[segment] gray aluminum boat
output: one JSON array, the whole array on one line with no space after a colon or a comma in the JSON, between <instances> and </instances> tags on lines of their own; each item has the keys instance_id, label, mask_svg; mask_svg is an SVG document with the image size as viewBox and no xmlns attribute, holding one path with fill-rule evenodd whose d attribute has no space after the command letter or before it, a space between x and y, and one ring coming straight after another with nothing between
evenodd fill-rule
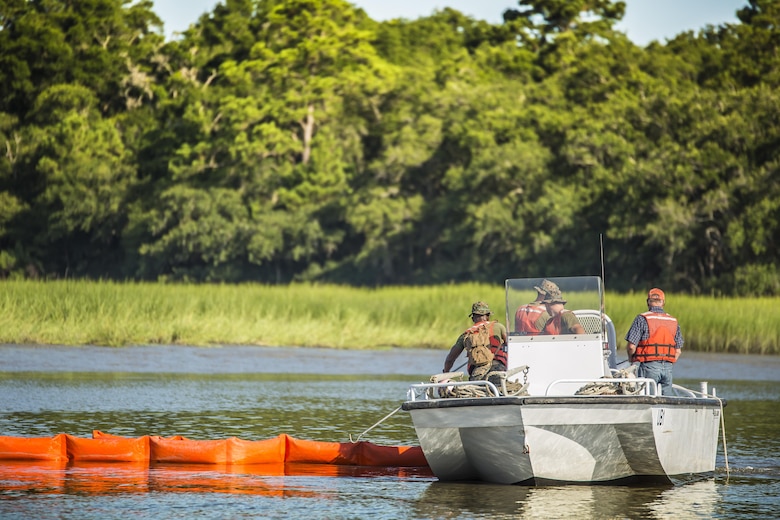
<instances>
[{"instance_id":1,"label":"gray aluminum boat","mask_svg":"<svg viewBox=\"0 0 780 520\"><path fill-rule=\"evenodd\" d=\"M697 391L674 385L674 395L663 395L653 380L630 377L630 370L619 370L616 360L616 334L610 318L604 314L603 286L600 277L548 278L561 288L568 302L565 308L573 310L585 328L585 334L525 335L515 329L514 310L535 298L539 279L511 279L506 281L506 297L508 341L508 370L502 374L502 384L460 380L455 373L435 375L429 383L412 384L402 408L410 413L422 450L433 472L441 480L475 480L506 484L595 483L625 483L637 481L674 482L711 475L714 471L724 401L703 386ZM473 395L457 390L474 389Z\"/></svg>"}]
</instances>

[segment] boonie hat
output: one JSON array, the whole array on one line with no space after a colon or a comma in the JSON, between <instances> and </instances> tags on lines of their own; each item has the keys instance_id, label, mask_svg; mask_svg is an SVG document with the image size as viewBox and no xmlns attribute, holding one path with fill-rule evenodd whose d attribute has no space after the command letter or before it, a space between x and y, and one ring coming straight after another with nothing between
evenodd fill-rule
<instances>
[{"instance_id":1,"label":"boonie hat","mask_svg":"<svg viewBox=\"0 0 780 520\"><path fill-rule=\"evenodd\" d=\"M557 290L548 292L547 297L542 303L548 304L552 304L559 303L566 304L567 300L563 299L561 291L558 288Z\"/></svg>"},{"instance_id":2,"label":"boonie hat","mask_svg":"<svg viewBox=\"0 0 780 520\"><path fill-rule=\"evenodd\" d=\"M534 286L534 289L539 293L545 295L556 291L560 292L559 287L554 283L546 279L543 279L539 286Z\"/></svg>"},{"instance_id":3,"label":"boonie hat","mask_svg":"<svg viewBox=\"0 0 780 520\"><path fill-rule=\"evenodd\" d=\"M661 289L657 288L652 288L648 293L648 297L646 297L650 300L665 300L665 295L663 291Z\"/></svg>"},{"instance_id":4,"label":"boonie hat","mask_svg":"<svg viewBox=\"0 0 780 520\"><path fill-rule=\"evenodd\" d=\"M489 308L488 304L482 301L478 301L473 304L469 316L478 315L489 315L493 313Z\"/></svg>"}]
</instances>

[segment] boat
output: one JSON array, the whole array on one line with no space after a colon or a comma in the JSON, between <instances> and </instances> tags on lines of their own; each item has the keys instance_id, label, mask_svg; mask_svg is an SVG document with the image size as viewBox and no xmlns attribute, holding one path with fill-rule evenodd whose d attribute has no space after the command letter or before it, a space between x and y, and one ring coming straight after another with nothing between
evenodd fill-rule
<instances>
[{"instance_id":1,"label":"boat","mask_svg":"<svg viewBox=\"0 0 780 520\"><path fill-rule=\"evenodd\" d=\"M642 482L676 484L713 476L725 402L702 382L698 391L674 384L673 395L665 395L653 379L637 378L627 360L618 364L615 326L604 310L604 285L600 276L546 278L557 285L567 302L565 308L572 311L583 326L584 334L527 334L515 326L515 309L536 299L540 278L505 280L508 358L507 371L494 373L491 381L469 381L462 371L433 375L430 381L411 385L401 408L409 412L421 448L434 475L441 481L482 481L500 484L541 485L572 483L628 484Z\"/></svg>"}]
</instances>

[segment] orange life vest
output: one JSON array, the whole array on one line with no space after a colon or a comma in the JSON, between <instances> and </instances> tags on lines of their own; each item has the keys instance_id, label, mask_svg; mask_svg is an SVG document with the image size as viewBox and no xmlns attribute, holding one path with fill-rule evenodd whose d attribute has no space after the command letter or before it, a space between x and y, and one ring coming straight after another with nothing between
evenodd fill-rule
<instances>
[{"instance_id":1,"label":"orange life vest","mask_svg":"<svg viewBox=\"0 0 780 520\"><path fill-rule=\"evenodd\" d=\"M520 306L516 312L515 321L515 332L521 332L527 335L536 335L540 333L535 324L541 315L546 311L546 306L539 304L531 303Z\"/></svg>"},{"instance_id":2,"label":"orange life vest","mask_svg":"<svg viewBox=\"0 0 780 520\"><path fill-rule=\"evenodd\" d=\"M493 332L495 321L483 321L475 324L464 332L464 334L468 332L477 332L480 327L487 326L489 325L489 333L490 349L494 356L494 361L497 361L501 363L506 367L507 366L508 356L506 351L502 346L501 342L496 337ZM471 373L474 367L469 364L467 368L468 372Z\"/></svg>"},{"instance_id":3,"label":"orange life vest","mask_svg":"<svg viewBox=\"0 0 780 520\"><path fill-rule=\"evenodd\" d=\"M640 341L636 349L634 360L642 362L657 361L664 361L675 362L676 358L675 337L678 325L677 319L666 313L648 312L641 314L646 320L649 330L648 338Z\"/></svg>"},{"instance_id":4,"label":"orange life vest","mask_svg":"<svg viewBox=\"0 0 780 520\"><path fill-rule=\"evenodd\" d=\"M552 316L547 322L543 330L545 334L553 335L557 335L561 334L562 315L565 313L573 312L565 308L560 314Z\"/></svg>"}]
</instances>

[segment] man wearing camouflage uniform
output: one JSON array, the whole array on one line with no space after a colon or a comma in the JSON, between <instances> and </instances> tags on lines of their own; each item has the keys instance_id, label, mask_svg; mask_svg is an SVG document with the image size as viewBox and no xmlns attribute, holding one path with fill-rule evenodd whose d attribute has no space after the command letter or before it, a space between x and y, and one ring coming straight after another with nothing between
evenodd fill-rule
<instances>
[{"instance_id":1,"label":"man wearing camouflage uniform","mask_svg":"<svg viewBox=\"0 0 780 520\"><path fill-rule=\"evenodd\" d=\"M537 298L533 301L527 304L521 305L517 310L515 316L515 332L525 335L537 335L542 331L550 316L543 301L547 298L550 293L560 292L559 287L554 283L544 278L539 286L533 286L537 293Z\"/></svg>"},{"instance_id":2,"label":"man wearing camouflage uniform","mask_svg":"<svg viewBox=\"0 0 780 520\"><path fill-rule=\"evenodd\" d=\"M464 341L466 335L473 327L484 326L490 327L490 349L494 356L492 363L483 367L468 366L469 380L482 380L491 371L506 371L507 355L507 334L506 327L497 321L490 321L489 317L492 313L487 303L480 301L473 304L470 315L474 325L462 333L451 348L445 360L443 373L450 372L455 361L465 348Z\"/></svg>"}]
</instances>

